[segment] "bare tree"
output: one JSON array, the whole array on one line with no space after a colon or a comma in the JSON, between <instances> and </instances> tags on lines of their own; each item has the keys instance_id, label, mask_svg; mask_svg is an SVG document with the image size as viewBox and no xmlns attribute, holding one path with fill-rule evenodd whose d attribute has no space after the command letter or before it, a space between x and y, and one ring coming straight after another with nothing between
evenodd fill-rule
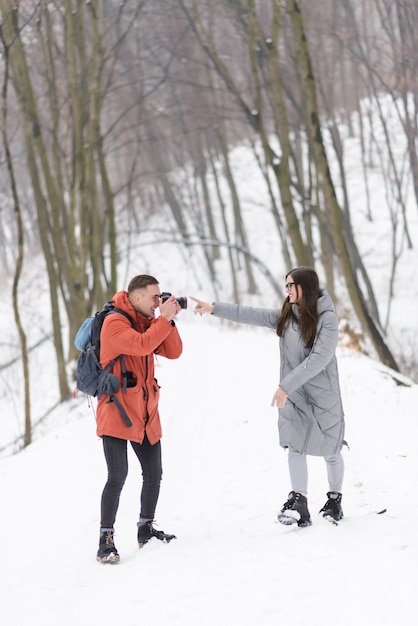
<instances>
[{"instance_id":1,"label":"bare tree","mask_svg":"<svg viewBox=\"0 0 418 626\"><path fill-rule=\"evenodd\" d=\"M368 334L382 361L393 369L398 370L398 366L377 325L373 319L369 311L357 280L344 233L347 228L347 219L345 230L341 208L336 195L322 136L317 98L316 84L311 64L308 44L300 8L296 0L286 0L287 9L291 18L295 37L297 61L302 88L305 95L306 121L306 126L313 151L320 182L324 193L324 198L336 252L353 306L362 325ZM355 241L351 238L352 246Z\"/></svg>"},{"instance_id":2,"label":"bare tree","mask_svg":"<svg viewBox=\"0 0 418 626\"><path fill-rule=\"evenodd\" d=\"M66 372L59 298L64 302L71 338L84 317L95 305L99 306L116 290L117 240L114 198L103 141L102 116L105 95L111 81L112 69L120 44L136 17L140 4L127 20L123 30L119 28L123 6L107 17L113 20L113 32L103 20L104 5L96 0L88 3L68 0L60 7L41 1L33 14L24 17L28 21L20 20L19 7L9 0L1 0L0 7L4 17L2 27L5 44L9 49L13 85L19 98L28 170L31 178L41 242L48 269L54 339L59 375L61 399L69 396ZM41 60L40 71L35 75L29 69L28 56L34 54ZM28 32L23 44L22 27ZM113 57L105 45L112 49Z\"/></svg>"},{"instance_id":3,"label":"bare tree","mask_svg":"<svg viewBox=\"0 0 418 626\"><path fill-rule=\"evenodd\" d=\"M8 130L8 120L7 116L8 110L7 102L9 79L9 48L4 39L3 30L0 28L0 39L2 43L5 62L4 67L4 75L1 100L2 120L2 137L13 200L17 234L17 257L14 275L12 293L12 297L14 317L18 332L21 347L24 391L24 405L25 423L24 446L30 445L32 439L31 409L30 396L30 378L27 340L20 314L19 308L18 289L24 261L24 234L23 223L19 200L17 185L9 143Z\"/></svg>"}]
</instances>

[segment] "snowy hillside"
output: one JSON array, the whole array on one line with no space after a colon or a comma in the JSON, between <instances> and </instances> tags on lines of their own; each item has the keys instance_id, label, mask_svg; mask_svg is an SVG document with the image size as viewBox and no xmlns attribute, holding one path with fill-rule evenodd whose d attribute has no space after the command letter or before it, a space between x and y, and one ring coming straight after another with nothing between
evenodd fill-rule
<instances>
[{"instance_id":1,"label":"snowy hillside","mask_svg":"<svg viewBox=\"0 0 418 626\"><path fill-rule=\"evenodd\" d=\"M418 485L417 424L418 386L397 385L388 370L358 353L342 348L338 354L350 452L345 450L346 476L343 501L346 518L336 527L316 515L325 500L327 485L323 460L311 458L309 502L313 527L302 529L275 524L275 517L289 490L286 454L278 447L277 412L269 404L278 379L278 340L265 329L237 328L212 318L196 319L189 311L181 313L178 323L184 342L184 355L177 361L158 360L157 375L162 388L163 452L164 477L156 518L161 528L179 537L167 546L154 540L139 552L135 542L140 476L136 459L130 455L130 472L122 497L116 525L116 544L122 559L119 565L102 565L95 561L98 538L100 494L106 478L100 439L96 438L94 417L83 396L56 409L43 436L22 453L0 460L2 506L1 625L14 626L29 623L45 626L101 626L151 624L155 626L275 626L279 624L320 626L331 621L342 626L355 624L413 625L418 607L416 592Z\"/></svg>"}]
</instances>

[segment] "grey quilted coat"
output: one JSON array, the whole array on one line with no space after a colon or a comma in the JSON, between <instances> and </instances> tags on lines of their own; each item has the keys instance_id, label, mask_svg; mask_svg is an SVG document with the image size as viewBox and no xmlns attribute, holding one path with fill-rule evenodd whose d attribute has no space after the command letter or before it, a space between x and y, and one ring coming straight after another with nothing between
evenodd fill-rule
<instances>
[{"instance_id":1,"label":"grey quilted coat","mask_svg":"<svg viewBox=\"0 0 418 626\"><path fill-rule=\"evenodd\" d=\"M318 456L327 456L340 452L344 441L344 416L340 392L338 370L335 352L338 341L338 321L331 298L325 289L321 289L318 301L318 320L317 333L312 349L306 349L301 338L299 325L295 322L289 324L280 340L280 386L289 394L285 407L279 410L279 431L280 445L285 448L290 447L301 453ZM280 311L273 309L266 309L221 303L214 303L213 315L233 321L252 325L275 328ZM298 306L293 304L293 311L298 317Z\"/></svg>"}]
</instances>

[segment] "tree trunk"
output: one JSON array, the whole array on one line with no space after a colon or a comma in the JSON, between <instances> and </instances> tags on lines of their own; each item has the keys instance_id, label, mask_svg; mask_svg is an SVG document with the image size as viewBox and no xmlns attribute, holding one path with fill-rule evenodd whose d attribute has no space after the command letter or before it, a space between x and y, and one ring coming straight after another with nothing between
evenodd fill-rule
<instances>
[{"instance_id":1,"label":"tree trunk","mask_svg":"<svg viewBox=\"0 0 418 626\"><path fill-rule=\"evenodd\" d=\"M47 192L56 201L56 196L53 179L47 163L45 147L42 138L41 129L24 50L20 36L18 21L18 9L11 0L0 0L0 7L6 17L2 27L2 35L5 46L9 48L10 56L10 64L13 71L13 79L20 101L23 118L23 130L27 152L28 167L31 173L38 213L45 209L44 197L41 187L38 172L38 163L45 176L44 180ZM61 334L61 325L58 311L58 320L53 324L54 334L54 342L57 360L61 401L69 397L69 392ZM50 258L48 270L51 274L50 289L51 301L57 300L57 294L53 292L54 288L53 284L56 274L56 266L54 261ZM46 257L50 252L49 242L41 226L41 237L46 247ZM61 249L58 254L63 256L65 250Z\"/></svg>"},{"instance_id":2,"label":"tree trunk","mask_svg":"<svg viewBox=\"0 0 418 626\"><path fill-rule=\"evenodd\" d=\"M12 158L8 138L7 100L9 76L9 47L3 38L3 32L0 30L0 35L3 45L3 49L5 61L4 74L4 79L2 91L2 136L8 173L12 192L16 225L17 229L17 256L12 291L12 298L14 317L19 337L21 349L22 359L25 425L24 430L24 446L28 446L32 441L31 407L30 398L30 380L29 361L26 335L20 315L18 294L19 282L23 266L24 256L24 233L23 224Z\"/></svg>"},{"instance_id":3,"label":"tree trunk","mask_svg":"<svg viewBox=\"0 0 418 626\"><path fill-rule=\"evenodd\" d=\"M292 246L299 265L306 265L309 261L301 234L297 216L294 210L289 184L288 165L285 154L283 162L268 142L263 120L260 114L261 101L260 92L255 104L255 108L248 105L245 98L233 78L222 58L211 36L204 26L202 18L198 10L196 0L192 0L193 10L191 14L182 0L180 3L200 44L212 61L216 70L230 93L232 94L251 127L260 137L266 157L267 162L273 170L277 180ZM253 36L250 31L249 42L250 58L254 53L254 43ZM253 60L253 78L258 79Z\"/></svg>"},{"instance_id":4,"label":"tree trunk","mask_svg":"<svg viewBox=\"0 0 418 626\"><path fill-rule=\"evenodd\" d=\"M342 214L335 191L323 142L318 110L315 80L313 74L310 59L308 43L304 30L302 15L297 0L286 0L287 10L291 18L295 38L297 62L302 87L305 98L306 124L309 138L311 142L319 178L323 188L326 210L330 221L335 249L347 287L352 304L362 326L367 332L382 362L398 371L398 367L378 328L369 313L351 263L344 235Z\"/></svg>"}]
</instances>

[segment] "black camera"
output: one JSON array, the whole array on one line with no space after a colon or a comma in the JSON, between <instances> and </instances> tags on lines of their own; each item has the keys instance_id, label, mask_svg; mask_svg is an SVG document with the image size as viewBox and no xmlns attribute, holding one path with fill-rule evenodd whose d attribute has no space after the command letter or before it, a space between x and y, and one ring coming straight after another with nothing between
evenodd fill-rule
<instances>
[{"instance_id":1,"label":"black camera","mask_svg":"<svg viewBox=\"0 0 418 626\"><path fill-rule=\"evenodd\" d=\"M187 309L187 297L176 297L176 299L182 309ZM161 300L163 304L172 294L169 292L162 292L161 296Z\"/></svg>"}]
</instances>

